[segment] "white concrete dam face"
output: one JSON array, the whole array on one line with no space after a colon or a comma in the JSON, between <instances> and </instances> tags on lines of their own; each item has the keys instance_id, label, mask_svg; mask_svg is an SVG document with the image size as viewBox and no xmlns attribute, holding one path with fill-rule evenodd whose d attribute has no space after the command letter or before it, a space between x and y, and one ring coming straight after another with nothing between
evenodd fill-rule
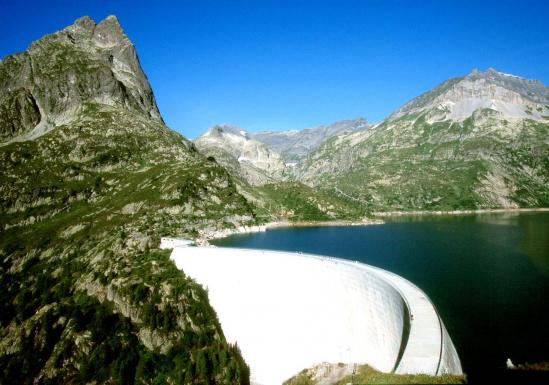
<instances>
[{"instance_id":1,"label":"white concrete dam face","mask_svg":"<svg viewBox=\"0 0 549 385\"><path fill-rule=\"evenodd\" d=\"M206 247L183 247L174 249L171 257L178 267L208 290L210 302L217 313L227 340L232 343L237 342L251 370L252 382L265 385L278 384L306 368L322 362L343 362L366 363L383 372L440 374L445 373L462 374L459 359L450 339L434 308L424 293L403 278L368 265L326 257L258 250Z\"/></svg>"}]
</instances>

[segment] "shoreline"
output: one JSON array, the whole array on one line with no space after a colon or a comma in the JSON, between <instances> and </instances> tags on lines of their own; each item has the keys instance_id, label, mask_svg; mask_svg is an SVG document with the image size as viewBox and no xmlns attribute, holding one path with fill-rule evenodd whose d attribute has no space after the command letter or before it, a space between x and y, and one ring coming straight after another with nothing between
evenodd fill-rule
<instances>
[{"instance_id":1,"label":"shoreline","mask_svg":"<svg viewBox=\"0 0 549 385\"><path fill-rule=\"evenodd\" d=\"M431 211L427 210L407 211L398 211L376 212L372 213L373 217L383 217L406 216L427 216L431 215L435 216L442 215L460 215L483 214L517 213L534 212L549 212L549 208L503 208L501 209L481 209L459 210L447 210L449 211L439 210Z\"/></svg>"},{"instance_id":2,"label":"shoreline","mask_svg":"<svg viewBox=\"0 0 549 385\"><path fill-rule=\"evenodd\" d=\"M384 224L386 222L382 218L398 217L405 216L433 216L456 215L491 214L514 213L539 212L549 212L549 208L517 208L515 209L484 209L444 211L440 210L434 211L423 210L413 211L399 211L373 212L371 218L365 218L359 221L342 220L320 221L299 221L293 222L285 220L269 222L264 224L249 226L240 226L233 228L229 228L213 230L205 230L199 233L195 241L196 246L206 246L210 245L209 241L228 237L233 235L263 232L276 228L307 227L324 227L347 226L359 226Z\"/></svg>"},{"instance_id":3,"label":"shoreline","mask_svg":"<svg viewBox=\"0 0 549 385\"><path fill-rule=\"evenodd\" d=\"M269 231L267 230L278 228L305 227L319 227L342 226L354 226L377 225L386 223L382 219L376 218L364 218L363 220L359 221L333 220L335 221L298 221L294 222L286 221L274 221L259 225L247 226L239 226L235 228L229 228L223 229L202 231L196 239L194 243L198 246L208 246L210 240L225 238L232 235L245 234Z\"/></svg>"}]
</instances>

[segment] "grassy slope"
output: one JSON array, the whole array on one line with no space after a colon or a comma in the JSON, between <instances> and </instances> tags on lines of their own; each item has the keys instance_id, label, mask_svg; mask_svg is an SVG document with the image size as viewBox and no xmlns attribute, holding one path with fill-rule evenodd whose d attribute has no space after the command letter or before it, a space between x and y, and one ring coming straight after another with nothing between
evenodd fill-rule
<instances>
[{"instance_id":1,"label":"grassy slope","mask_svg":"<svg viewBox=\"0 0 549 385\"><path fill-rule=\"evenodd\" d=\"M500 207L503 203L486 183L486 177L493 177L507 189L507 201L520 207L548 207L549 201L549 147L546 141L549 125L527 120L521 123L509 123L492 116L489 110L483 112L460 123L441 122L429 124L424 116L406 116L394 122L383 123L365 140L359 143L329 141L311 157L305 167L311 169L309 177L319 186L335 186L365 205L368 209L376 211L409 210L444 210ZM515 136L510 137L497 131L506 131L501 126L517 124ZM334 165L347 165L346 169L336 167L328 172L314 169L316 163L327 169Z\"/></svg>"},{"instance_id":2,"label":"grassy slope","mask_svg":"<svg viewBox=\"0 0 549 385\"><path fill-rule=\"evenodd\" d=\"M343 196L339 196L332 191L315 189L298 182L280 182L265 185L257 188L259 192L264 200L264 204L268 211L278 217L287 219L291 221L314 221L347 220L359 219L364 217L369 213L361 205L354 201Z\"/></svg>"}]
</instances>

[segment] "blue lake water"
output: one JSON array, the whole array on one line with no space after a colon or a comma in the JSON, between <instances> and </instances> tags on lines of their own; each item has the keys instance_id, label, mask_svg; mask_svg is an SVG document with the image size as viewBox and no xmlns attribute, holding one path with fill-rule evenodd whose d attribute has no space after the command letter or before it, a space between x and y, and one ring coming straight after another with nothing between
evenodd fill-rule
<instances>
[{"instance_id":1,"label":"blue lake water","mask_svg":"<svg viewBox=\"0 0 549 385\"><path fill-rule=\"evenodd\" d=\"M460 216L429 216L392 218L382 225L338 227L282 228L260 233L235 236L213 242L220 246L299 251L356 260L386 269L407 278L425 291L436 305L458 351L465 372L472 376L487 370L503 368L508 357L516 363L547 361L549 356L549 213L522 213L518 214L487 214Z\"/></svg>"}]
</instances>

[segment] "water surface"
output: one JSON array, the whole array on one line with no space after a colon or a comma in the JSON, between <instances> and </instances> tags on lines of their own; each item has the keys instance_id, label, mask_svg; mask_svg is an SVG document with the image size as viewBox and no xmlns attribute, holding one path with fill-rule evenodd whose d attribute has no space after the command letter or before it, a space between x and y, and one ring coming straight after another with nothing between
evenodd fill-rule
<instances>
[{"instance_id":1,"label":"water surface","mask_svg":"<svg viewBox=\"0 0 549 385\"><path fill-rule=\"evenodd\" d=\"M437 308L458 351L465 372L471 375L487 370L503 368L508 357L516 363L549 361L549 304L547 298L549 291L549 213L513 213L509 214L487 214L460 216L442 216L402 217L388 220L384 225L338 227L286 228L272 230L262 233L234 236L213 242L220 246L299 251L356 260L392 271L412 281L427 293Z\"/></svg>"}]
</instances>

